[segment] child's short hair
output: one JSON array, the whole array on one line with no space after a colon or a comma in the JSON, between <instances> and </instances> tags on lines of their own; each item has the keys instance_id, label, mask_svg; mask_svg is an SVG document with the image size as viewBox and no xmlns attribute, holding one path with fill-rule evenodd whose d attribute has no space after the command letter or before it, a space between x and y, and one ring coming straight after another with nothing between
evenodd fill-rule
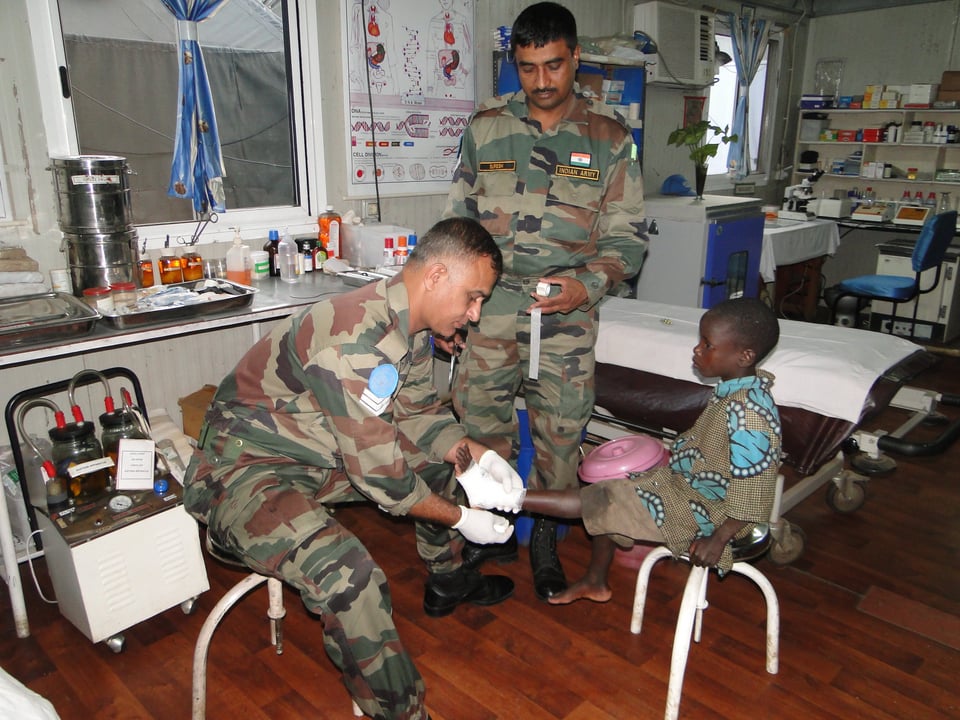
<instances>
[{"instance_id":1,"label":"child's short hair","mask_svg":"<svg viewBox=\"0 0 960 720\"><path fill-rule=\"evenodd\" d=\"M710 309L707 313L715 319L722 319L728 322L743 347L754 350L757 364L762 361L776 345L779 339L779 326L777 318L773 310L760 300L753 298L737 298L723 301Z\"/></svg>"}]
</instances>

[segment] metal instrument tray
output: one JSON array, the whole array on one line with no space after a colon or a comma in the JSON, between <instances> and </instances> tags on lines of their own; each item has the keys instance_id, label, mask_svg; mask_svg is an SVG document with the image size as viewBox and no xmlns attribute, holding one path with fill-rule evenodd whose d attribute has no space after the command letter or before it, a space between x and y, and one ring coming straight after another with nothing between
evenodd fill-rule
<instances>
[{"instance_id":1,"label":"metal instrument tray","mask_svg":"<svg viewBox=\"0 0 960 720\"><path fill-rule=\"evenodd\" d=\"M66 338L81 337L92 331L97 320L101 317L100 313L78 298L66 293L49 292L30 295L0 298L0 340L5 348L44 342L53 339L62 340Z\"/></svg>"},{"instance_id":2,"label":"metal instrument tray","mask_svg":"<svg viewBox=\"0 0 960 720\"><path fill-rule=\"evenodd\" d=\"M203 280L142 289L138 290L138 309L126 312L105 311L100 314L105 321L118 328L125 329L188 319L194 319L252 305L254 294L259 291L255 288L221 279ZM205 290L214 297L206 301L172 305L164 307L144 307L143 298L155 295L165 290L179 288L198 294Z\"/></svg>"}]
</instances>

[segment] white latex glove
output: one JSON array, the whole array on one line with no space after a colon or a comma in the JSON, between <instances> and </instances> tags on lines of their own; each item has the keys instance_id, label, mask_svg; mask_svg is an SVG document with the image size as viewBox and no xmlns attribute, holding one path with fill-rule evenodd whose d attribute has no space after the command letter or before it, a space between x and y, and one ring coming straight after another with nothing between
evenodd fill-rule
<instances>
[{"instance_id":1,"label":"white latex glove","mask_svg":"<svg viewBox=\"0 0 960 720\"><path fill-rule=\"evenodd\" d=\"M485 509L495 509L508 512L516 513L520 511L527 490L521 486L517 491L508 491L504 489L504 485L485 469L477 464L471 463L470 467L456 478L465 491L471 507Z\"/></svg>"},{"instance_id":2,"label":"white latex glove","mask_svg":"<svg viewBox=\"0 0 960 720\"><path fill-rule=\"evenodd\" d=\"M512 536L514 529L513 525L505 518L487 511L460 506L461 516L459 521L451 527L457 530L469 541L478 544L500 544L505 542Z\"/></svg>"},{"instance_id":3,"label":"white latex glove","mask_svg":"<svg viewBox=\"0 0 960 720\"><path fill-rule=\"evenodd\" d=\"M494 450L490 449L483 453L479 460L479 465L503 485L505 492L511 492L519 490L523 487L523 481L517 472L513 469L511 465L498 454Z\"/></svg>"}]
</instances>

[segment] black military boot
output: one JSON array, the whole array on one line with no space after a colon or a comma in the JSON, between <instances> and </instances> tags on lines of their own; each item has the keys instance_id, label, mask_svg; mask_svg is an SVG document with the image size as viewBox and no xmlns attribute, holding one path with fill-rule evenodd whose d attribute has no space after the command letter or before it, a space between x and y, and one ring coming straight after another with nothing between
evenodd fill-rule
<instances>
[{"instance_id":1,"label":"black military boot","mask_svg":"<svg viewBox=\"0 0 960 720\"><path fill-rule=\"evenodd\" d=\"M515 532L507 542L500 544L487 544L483 545L467 542L464 547L462 553L463 567L470 569L478 569L486 560L492 560L500 564L506 564L518 559L518 544Z\"/></svg>"},{"instance_id":2,"label":"black military boot","mask_svg":"<svg viewBox=\"0 0 960 720\"><path fill-rule=\"evenodd\" d=\"M452 573L430 574L426 583L423 606L426 614L431 617L441 617L452 613L459 604L468 602L480 606L489 606L497 604L509 598L514 593L514 583L509 577L496 575L483 576L477 571L461 567Z\"/></svg>"},{"instance_id":3,"label":"black military boot","mask_svg":"<svg viewBox=\"0 0 960 720\"><path fill-rule=\"evenodd\" d=\"M567 589L567 584L561 564L558 557L556 547L558 522L538 517L534 523L530 540L530 556L535 592L538 598L545 601L550 597Z\"/></svg>"}]
</instances>

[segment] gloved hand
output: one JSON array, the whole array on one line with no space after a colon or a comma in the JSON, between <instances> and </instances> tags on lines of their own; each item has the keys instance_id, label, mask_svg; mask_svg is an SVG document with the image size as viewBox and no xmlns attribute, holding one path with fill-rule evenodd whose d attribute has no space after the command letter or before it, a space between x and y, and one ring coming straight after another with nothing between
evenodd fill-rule
<instances>
[{"instance_id":1,"label":"gloved hand","mask_svg":"<svg viewBox=\"0 0 960 720\"><path fill-rule=\"evenodd\" d=\"M490 449L483 453L479 460L479 465L503 485L505 492L512 492L523 488L523 482L518 473L513 469L511 465L498 454L494 450Z\"/></svg>"},{"instance_id":2,"label":"gloved hand","mask_svg":"<svg viewBox=\"0 0 960 720\"><path fill-rule=\"evenodd\" d=\"M494 478L492 474L477 464L471 463L470 468L455 477L465 491L471 507L485 509L494 509L516 513L520 510L527 490L521 486L517 491L506 491L503 484Z\"/></svg>"},{"instance_id":3,"label":"gloved hand","mask_svg":"<svg viewBox=\"0 0 960 720\"><path fill-rule=\"evenodd\" d=\"M505 518L487 511L460 506L461 516L458 522L451 527L454 529L459 530L466 540L478 544L500 544L506 542L512 535L514 531L513 525Z\"/></svg>"}]
</instances>

